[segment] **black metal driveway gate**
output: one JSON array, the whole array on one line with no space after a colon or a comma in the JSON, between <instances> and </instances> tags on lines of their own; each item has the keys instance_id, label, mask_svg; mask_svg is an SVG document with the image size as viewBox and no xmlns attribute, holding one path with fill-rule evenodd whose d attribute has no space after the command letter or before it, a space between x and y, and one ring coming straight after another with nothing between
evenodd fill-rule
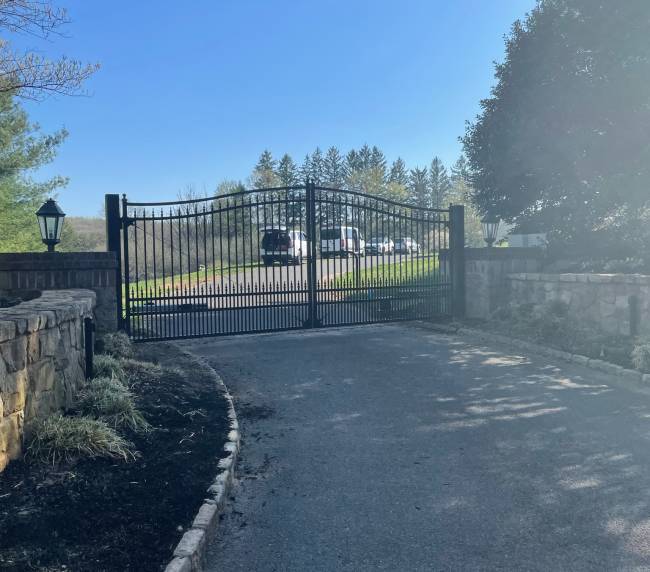
<instances>
[{"instance_id":1,"label":"black metal driveway gate","mask_svg":"<svg viewBox=\"0 0 650 572\"><path fill-rule=\"evenodd\" d=\"M222 335L442 317L462 313L464 298L462 251L464 247L463 206L440 210L418 207L352 191L318 187L310 182L301 186L251 190L214 197L162 203L134 203L115 195L106 195L108 247L117 253L121 267L118 289L118 321L135 341L156 340Z\"/></svg>"}]
</instances>

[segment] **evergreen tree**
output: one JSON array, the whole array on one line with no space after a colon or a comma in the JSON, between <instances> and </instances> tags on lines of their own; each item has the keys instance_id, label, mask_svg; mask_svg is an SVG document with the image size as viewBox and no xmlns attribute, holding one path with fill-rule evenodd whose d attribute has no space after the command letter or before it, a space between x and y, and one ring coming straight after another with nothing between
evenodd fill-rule
<instances>
[{"instance_id":1,"label":"evergreen tree","mask_svg":"<svg viewBox=\"0 0 650 572\"><path fill-rule=\"evenodd\" d=\"M324 160L323 179L324 184L332 187L339 188L344 185L345 175L345 167L343 159L339 151L336 147L333 146L328 149Z\"/></svg>"},{"instance_id":2,"label":"evergreen tree","mask_svg":"<svg viewBox=\"0 0 650 572\"><path fill-rule=\"evenodd\" d=\"M461 181L465 184L469 184L469 166L464 154L461 154L457 161L454 164L451 169L451 178L454 183Z\"/></svg>"},{"instance_id":3,"label":"evergreen tree","mask_svg":"<svg viewBox=\"0 0 650 572\"><path fill-rule=\"evenodd\" d=\"M40 135L37 126L29 122L26 112L14 101L14 96L7 92L0 92L0 252L43 250L43 246L34 214L46 198L53 195L55 190L65 185L67 180L61 177L55 177L43 182L35 182L28 174L53 160L59 147L68 134L63 130L50 135ZM64 225L64 235L60 246L65 250L70 228Z\"/></svg>"},{"instance_id":4,"label":"evergreen tree","mask_svg":"<svg viewBox=\"0 0 650 572\"><path fill-rule=\"evenodd\" d=\"M395 181L389 181L385 186L383 197L390 200L398 202L404 202L408 201L408 190L406 185Z\"/></svg>"},{"instance_id":5,"label":"evergreen tree","mask_svg":"<svg viewBox=\"0 0 650 572\"><path fill-rule=\"evenodd\" d=\"M276 176L282 186L291 186L299 184L299 180L300 178L297 166L289 154L284 154L278 163L276 171Z\"/></svg>"},{"instance_id":6,"label":"evergreen tree","mask_svg":"<svg viewBox=\"0 0 650 572\"><path fill-rule=\"evenodd\" d=\"M472 202L473 189L471 183L472 179L468 163L462 154L452 167L451 182L447 200L452 204L465 206L465 237L467 246L476 247L484 246L480 217L477 209Z\"/></svg>"},{"instance_id":7,"label":"evergreen tree","mask_svg":"<svg viewBox=\"0 0 650 572\"><path fill-rule=\"evenodd\" d=\"M301 184L305 182L311 178L311 158L309 154L306 154L304 158L303 162L299 169L299 175Z\"/></svg>"},{"instance_id":8,"label":"evergreen tree","mask_svg":"<svg viewBox=\"0 0 650 572\"><path fill-rule=\"evenodd\" d=\"M389 182L398 184L405 188L406 188L409 182L408 174L405 163L402 158L398 158L392 163L389 176Z\"/></svg>"},{"instance_id":9,"label":"evergreen tree","mask_svg":"<svg viewBox=\"0 0 650 572\"><path fill-rule=\"evenodd\" d=\"M324 161L323 154L320 148L321 147L317 147L311 156L310 163L310 176L312 181L317 184L322 184L324 177Z\"/></svg>"},{"instance_id":10,"label":"evergreen tree","mask_svg":"<svg viewBox=\"0 0 650 572\"><path fill-rule=\"evenodd\" d=\"M346 186L350 189L355 189L356 176L361 169L361 164L359 156L356 150L353 149L346 154L344 167L345 171L344 173Z\"/></svg>"},{"instance_id":11,"label":"evergreen tree","mask_svg":"<svg viewBox=\"0 0 650 572\"><path fill-rule=\"evenodd\" d=\"M251 183L254 189L261 189L278 186L279 180L275 173L276 161L274 160L270 151L265 150L261 155L251 177Z\"/></svg>"},{"instance_id":12,"label":"evergreen tree","mask_svg":"<svg viewBox=\"0 0 650 572\"><path fill-rule=\"evenodd\" d=\"M436 156L432 161L429 171L429 184L431 195L431 205L433 208L440 209L446 208L451 189L451 183L445 167L440 158Z\"/></svg>"},{"instance_id":13,"label":"evergreen tree","mask_svg":"<svg viewBox=\"0 0 650 572\"><path fill-rule=\"evenodd\" d=\"M364 144L362 148L358 151L359 163L359 170L365 170L369 169L372 165L372 152L370 148L367 144Z\"/></svg>"},{"instance_id":14,"label":"evergreen tree","mask_svg":"<svg viewBox=\"0 0 650 572\"><path fill-rule=\"evenodd\" d=\"M384 153L377 148L379 147L373 146L371 151L370 162L370 168L376 169L386 177L386 173L387 163Z\"/></svg>"},{"instance_id":15,"label":"evergreen tree","mask_svg":"<svg viewBox=\"0 0 650 572\"><path fill-rule=\"evenodd\" d=\"M408 189L410 202L415 205L422 207L428 207L430 204L429 181L427 169L426 167L422 168L417 167L410 170L409 177L409 185Z\"/></svg>"}]
</instances>

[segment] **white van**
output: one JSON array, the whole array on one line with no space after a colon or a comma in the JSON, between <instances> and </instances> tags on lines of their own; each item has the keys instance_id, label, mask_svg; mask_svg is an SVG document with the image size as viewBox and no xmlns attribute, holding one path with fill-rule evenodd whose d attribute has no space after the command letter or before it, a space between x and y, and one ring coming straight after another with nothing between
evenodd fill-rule
<instances>
[{"instance_id":1,"label":"white van","mask_svg":"<svg viewBox=\"0 0 650 572\"><path fill-rule=\"evenodd\" d=\"M338 255L346 257L352 254L354 255L365 256L365 241L359 229L355 227L341 226L325 228L320 228L321 246L321 254L323 258Z\"/></svg>"},{"instance_id":2,"label":"white van","mask_svg":"<svg viewBox=\"0 0 650 572\"><path fill-rule=\"evenodd\" d=\"M259 254L262 261L265 266L271 266L275 261L285 264L291 263L297 265L301 264L304 256L308 255L308 244L306 234L300 230L288 230L284 227L274 227L272 228L266 228L261 230Z\"/></svg>"}]
</instances>

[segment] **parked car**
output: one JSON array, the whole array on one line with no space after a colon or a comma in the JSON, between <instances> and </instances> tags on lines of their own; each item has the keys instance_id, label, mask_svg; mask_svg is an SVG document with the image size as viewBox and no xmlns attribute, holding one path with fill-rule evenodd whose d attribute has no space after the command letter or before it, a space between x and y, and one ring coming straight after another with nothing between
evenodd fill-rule
<instances>
[{"instance_id":1,"label":"parked car","mask_svg":"<svg viewBox=\"0 0 650 572\"><path fill-rule=\"evenodd\" d=\"M409 237L403 237L405 238L400 238L395 241L395 253L406 254L421 254L422 250L421 246L416 241Z\"/></svg>"},{"instance_id":2,"label":"parked car","mask_svg":"<svg viewBox=\"0 0 650 572\"><path fill-rule=\"evenodd\" d=\"M290 263L298 265L302 263L303 256L306 256L308 252L308 244L306 234L300 230L289 230L284 227L275 227L271 228L266 228L261 230L260 248L259 254L262 261L265 266L269 266L276 262L283 264L288 264Z\"/></svg>"},{"instance_id":3,"label":"parked car","mask_svg":"<svg viewBox=\"0 0 650 572\"><path fill-rule=\"evenodd\" d=\"M370 239L366 245L366 253L369 254L381 255L384 254L392 254L395 249L395 245L393 241L388 238L384 238L376 237Z\"/></svg>"},{"instance_id":4,"label":"parked car","mask_svg":"<svg viewBox=\"0 0 650 572\"><path fill-rule=\"evenodd\" d=\"M327 228L321 228L320 232L321 242L321 255L325 258L332 256L339 255L345 257L349 256L350 254L363 256L365 255L366 243L359 229L355 227L341 226Z\"/></svg>"}]
</instances>

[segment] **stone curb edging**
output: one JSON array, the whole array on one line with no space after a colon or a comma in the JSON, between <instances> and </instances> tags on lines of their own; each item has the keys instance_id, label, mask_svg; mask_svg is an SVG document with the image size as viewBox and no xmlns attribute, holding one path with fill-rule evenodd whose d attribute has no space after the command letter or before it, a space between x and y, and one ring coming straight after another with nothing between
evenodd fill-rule
<instances>
[{"instance_id":1,"label":"stone curb edging","mask_svg":"<svg viewBox=\"0 0 650 572\"><path fill-rule=\"evenodd\" d=\"M189 352L183 350L183 353L191 357L205 367L209 369L217 385L221 390L228 403L228 416L230 420L230 430L224 449L227 455L219 460L218 466L219 471L213 483L207 490L209 495L200 507L189 529L184 534L173 552L173 558L165 568L165 572L200 572L203 568L203 563L208 544L218 528L219 521L234 480L234 472L240 448L240 434L239 425L232 397L222 379L206 360Z\"/></svg>"},{"instance_id":2,"label":"stone curb edging","mask_svg":"<svg viewBox=\"0 0 650 572\"><path fill-rule=\"evenodd\" d=\"M573 354L546 346L507 336L483 330L457 325L436 324L421 322L426 327L440 333L474 336L482 341L508 344L518 349L528 351L562 360L566 362L578 364L603 373L617 376L627 381L635 382L641 386L650 388L650 374L644 374L636 370L627 369L617 365L602 360L590 358L579 354Z\"/></svg>"}]
</instances>

